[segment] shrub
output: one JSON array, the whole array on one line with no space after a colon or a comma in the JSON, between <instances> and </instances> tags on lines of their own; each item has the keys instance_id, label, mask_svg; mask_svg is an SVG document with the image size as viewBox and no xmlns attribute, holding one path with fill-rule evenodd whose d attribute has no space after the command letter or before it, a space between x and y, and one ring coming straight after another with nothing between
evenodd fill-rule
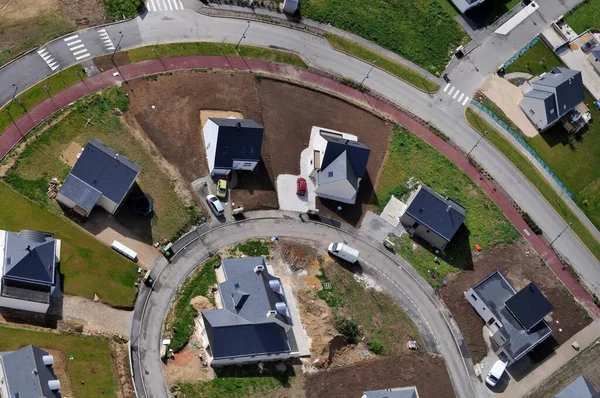
<instances>
[{"instance_id":1,"label":"shrub","mask_svg":"<svg viewBox=\"0 0 600 398\"><path fill-rule=\"evenodd\" d=\"M541 235L542 231L540 227L534 222L528 214L529 213L523 213L522 216L523 219L532 231L533 232L537 235Z\"/></svg>"},{"instance_id":2,"label":"shrub","mask_svg":"<svg viewBox=\"0 0 600 398\"><path fill-rule=\"evenodd\" d=\"M353 344L357 344L360 340L362 336L357 323L353 320L340 315L336 315L334 322L335 329L347 339L349 343Z\"/></svg>"},{"instance_id":3,"label":"shrub","mask_svg":"<svg viewBox=\"0 0 600 398\"><path fill-rule=\"evenodd\" d=\"M133 18L138 15L138 11L142 4L142 0L104 0L105 8L107 14L116 20L124 19Z\"/></svg>"},{"instance_id":4,"label":"shrub","mask_svg":"<svg viewBox=\"0 0 600 398\"><path fill-rule=\"evenodd\" d=\"M317 296L322 300L325 301L328 306L333 308L342 305L343 301L341 297L332 290L330 289L322 289L317 292Z\"/></svg>"},{"instance_id":5,"label":"shrub","mask_svg":"<svg viewBox=\"0 0 600 398\"><path fill-rule=\"evenodd\" d=\"M370 351L371 351L376 354L380 355L386 352L387 350L383 343L376 339L371 339L367 344Z\"/></svg>"},{"instance_id":6,"label":"shrub","mask_svg":"<svg viewBox=\"0 0 600 398\"><path fill-rule=\"evenodd\" d=\"M259 256L269 256L269 247L267 243L262 241L255 240L251 240L244 243L237 245L234 249L234 251L238 251L248 256L254 257Z\"/></svg>"}]
</instances>

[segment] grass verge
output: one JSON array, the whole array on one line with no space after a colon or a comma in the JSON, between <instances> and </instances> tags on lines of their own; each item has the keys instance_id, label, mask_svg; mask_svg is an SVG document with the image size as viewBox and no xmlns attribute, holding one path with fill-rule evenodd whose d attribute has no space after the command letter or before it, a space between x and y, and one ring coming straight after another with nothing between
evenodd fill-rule
<instances>
[{"instance_id":1,"label":"grass verge","mask_svg":"<svg viewBox=\"0 0 600 398\"><path fill-rule=\"evenodd\" d=\"M600 0L586 0L571 10L567 15L565 19L572 29L579 34L583 33L585 30L595 28L600 28Z\"/></svg>"},{"instance_id":2,"label":"grass verge","mask_svg":"<svg viewBox=\"0 0 600 398\"><path fill-rule=\"evenodd\" d=\"M377 190L381 210L387 203L392 195L400 199L406 199L410 190L406 184L411 177L416 181L421 181L442 195L450 197L462 204L467 209L465 223L458 231L449 245L444 257L427 243L418 239L412 239L405 235L396 242L396 249L401 256L408 260L433 287L440 287L448 274L473 268L472 251L477 243L484 251L497 244L510 244L520 237L519 233L487 195L465 174L451 161L435 149L402 127L396 126L393 131L387 158L382 169Z\"/></svg>"},{"instance_id":3,"label":"grass verge","mask_svg":"<svg viewBox=\"0 0 600 398\"><path fill-rule=\"evenodd\" d=\"M355 323L361 326L367 344L380 354L391 354L398 353L404 350L404 344L409 340L416 340L423 347L423 342L419 332L412 320L390 296L371 288L367 288L355 279L352 272L332 261L325 261L318 277L322 282L331 282L331 289L324 289L317 292L320 298L322 291L329 291L329 297L336 297L335 305L326 300L327 304L331 306L336 319L336 328L350 329L349 335L356 337L352 327L348 327Z\"/></svg>"},{"instance_id":4,"label":"grass verge","mask_svg":"<svg viewBox=\"0 0 600 398\"><path fill-rule=\"evenodd\" d=\"M308 67L301 57L293 53L254 46L240 45L237 53L235 44L227 43L199 42L193 42L191 43L177 43L154 46L156 45L142 47L126 51L129 59L133 63L151 59L191 55L210 55L241 56L247 58L259 59L273 62L289 64L298 68L307 69Z\"/></svg>"},{"instance_id":5,"label":"grass verge","mask_svg":"<svg viewBox=\"0 0 600 398\"><path fill-rule=\"evenodd\" d=\"M506 69L506 73L521 72L528 73L536 76L549 71L556 66L563 66L563 65L559 58L550 50L545 43L540 40L540 41L533 46Z\"/></svg>"},{"instance_id":6,"label":"grass verge","mask_svg":"<svg viewBox=\"0 0 600 398\"><path fill-rule=\"evenodd\" d=\"M495 147L507 157L513 164L536 188L546 200L563 219L567 222L572 222L571 229L588 248L597 259L600 260L600 244L569 208L560 198L543 176L536 170L534 166L497 131L482 118L468 108L466 114L467 120L473 128L482 133L487 130L488 134L486 137Z\"/></svg>"},{"instance_id":7,"label":"grass verge","mask_svg":"<svg viewBox=\"0 0 600 398\"><path fill-rule=\"evenodd\" d=\"M43 348L58 350L67 358L72 354L73 360L66 359L66 371L69 376L74 395L78 397L97 397L101 396L112 397L120 396L120 387L113 371L115 366L112 362L111 350L108 340L103 338L70 334L64 334L0 327L0 334L2 338L0 342L0 351L8 351L15 350L30 344Z\"/></svg>"},{"instance_id":8,"label":"grass verge","mask_svg":"<svg viewBox=\"0 0 600 398\"><path fill-rule=\"evenodd\" d=\"M233 254L237 252L245 255L251 257L263 256L266 257L269 255L269 245L266 241L262 240L252 240L236 245L232 250Z\"/></svg>"},{"instance_id":9,"label":"grass verge","mask_svg":"<svg viewBox=\"0 0 600 398\"><path fill-rule=\"evenodd\" d=\"M326 33L325 37L331 46L336 49L354 56L366 62L371 63L375 61L377 66L402 80L407 82L425 92L432 93L438 91L440 86L424 77L419 73L414 71L409 67L397 62L374 51L356 42L334 34Z\"/></svg>"},{"instance_id":10,"label":"grass verge","mask_svg":"<svg viewBox=\"0 0 600 398\"><path fill-rule=\"evenodd\" d=\"M198 271L185 282L179 290L179 295L174 306L174 317L171 329L172 333L170 348L177 352L185 347L194 328L194 318L199 314L191 304L191 299L197 296L207 296L211 286L217 283L215 269L220 265L221 259L216 257L208 260L203 263ZM209 299L214 305L214 298L210 297Z\"/></svg>"},{"instance_id":11,"label":"grass verge","mask_svg":"<svg viewBox=\"0 0 600 398\"><path fill-rule=\"evenodd\" d=\"M323 23L329 23L338 28L354 33L414 62L434 74L442 72L454 50L469 38L453 17L440 4L439 0L417 0L408 2L401 0L375 0L367 2L359 0L307 0L300 3L300 12L302 16Z\"/></svg>"},{"instance_id":12,"label":"grass verge","mask_svg":"<svg viewBox=\"0 0 600 398\"><path fill-rule=\"evenodd\" d=\"M134 284L136 277L136 268L133 264L62 217L49 212L19 194L2 182L0 186L0 225L4 230L19 231L23 229L32 229L53 232L57 238L62 240L60 273L64 276L62 289L67 294L82 296L93 300L95 292L106 304L122 307L131 307L137 293Z\"/></svg>"},{"instance_id":13,"label":"grass verge","mask_svg":"<svg viewBox=\"0 0 600 398\"><path fill-rule=\"evenodd\" d=\"M142 0L104 0L105 9L107 14L111 17L116 20L122 20L136 17L140 8L141 8L143 3Z\"/></svg>"},{"instance_id":14,"label":"grass verge","mask_svg":"<svg viewBox=\"0 0 600 398\"><path fill-rule=\"evenodd\" d=\"M4 106L0 112L0 135L12 122L10 116L15 120L25 114L23 106L27 109L31 109L51 96L76 83L88 77L80 65L75 65L66 69L51 76L47 79L33 86L17 96L16 98L22 105L17 102L9 103Z\"/></svg>"}]
</instances>

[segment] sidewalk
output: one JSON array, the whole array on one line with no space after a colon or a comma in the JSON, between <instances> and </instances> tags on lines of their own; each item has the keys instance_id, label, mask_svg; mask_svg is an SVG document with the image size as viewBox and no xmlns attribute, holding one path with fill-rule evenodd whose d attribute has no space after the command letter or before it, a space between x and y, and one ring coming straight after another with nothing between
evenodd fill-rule
<instances>
[{"instance_id":1,"label":"sidewalk","mask_svg":"<svg viewBox=\"0 0 600 398\"><path fill-rule=\"evenodd\" d=\"M184 56L150 60L124 66L119 68L125 79L132 79L161 72L188 69L216 69L245 70L272 75L310 86L336 95L385 115L414 133L446 156L477 183L490 197L531 245L575 297L587 310L594 319L600 320L600 309L593 302L592 298L584 288L578 284L568 271L564 268L556 255L541 238L531 232L519 213L513 206L509 197L505 195L470 163L464 155L418 121L383 101L330 79L305 70L300 70L287 65L258 60L219 56ZM18 119L17 124L24 135L36 125L47 118L59 109L88 94L108 87L124 80L119 76L113 76L114 70L109 70L74 85L53 96L54 102L49 99L29 111L30 118L24 116ZM0 159L4 158L11 148L15 146L21 138L21 134L12 124L0 137Z\"/></svg>"},{"instance_id":2,"label":"sidewalk","mask_svg":"<svg viewBox=\"0 0 600 398\"><path fill-rule=\"evenodd\" d=\"M534 389L551 376L559 369L566 364L578 354L596 341L600 336L600 323L596 321L592 323L572 337L572 338L559 347L551 358L547 360L524 378L518 382L511 381L504 392L497 394L498 397L517 398L525 395ZM580 347L579 352L572 348L571 343L575 341L579 342Z\"/></svg>"}]
</instances>

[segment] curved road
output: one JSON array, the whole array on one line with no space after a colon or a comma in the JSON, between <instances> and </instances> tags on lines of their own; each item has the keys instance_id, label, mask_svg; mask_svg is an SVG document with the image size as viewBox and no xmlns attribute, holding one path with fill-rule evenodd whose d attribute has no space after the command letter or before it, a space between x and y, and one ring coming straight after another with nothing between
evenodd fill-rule
<instances>
[{"instance_id":1,"label":"curved road","mask_svg":"<svg viewBox=\"0 0 600 398\"><path fill-rule=\"evenodd\" d=\"M364 273L369 275L405 309L417 325L425 341L428 352L443 354L457 397L482 397L486 390L478 390L482 386L472 374L470 358L465 362L461 355L461 343L457 342L440 303L433 295L433 291L403 259L389 254L380 243L375 242L355 231L356 235L323 223L303 221L295 214L271 211L246 214L249 218L241 222L218 225L205 226L197 239L184 250L169 264L160 260L152 271L155 282L152 293L145 286L136 304L132 328L132 358L134 378L139 397L168 397L162 370L162 364L159 354L163 323L176 290L193 269L208 256L221 248L253 238L270 236L276 234L281 237L312 240L317 248L325 250L328 242L344 240L361 252L361 265ZM472 389L478 388L477 395Z\"/></svg>"}]
</instances>

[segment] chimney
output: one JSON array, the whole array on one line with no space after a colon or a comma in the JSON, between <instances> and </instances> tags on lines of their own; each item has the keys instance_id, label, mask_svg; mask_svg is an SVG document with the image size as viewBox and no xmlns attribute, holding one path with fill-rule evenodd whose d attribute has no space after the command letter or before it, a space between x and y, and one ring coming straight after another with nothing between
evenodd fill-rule
<instances>
[{"instance_id":1,"label":"chimney","mask_svg":"<svg viewBox=\"0 0 600 398\"><path fill-rule=\"evenodd\" d=\"M58 380L49 380L48 383L48 387L53 391L59 391L61 387L60 381Z\"/></svg>"},{"instance_id":2,"label":"chimney","mask_svg":"<svg viewBox=\"0 0 600 398\"><path fill-rule=\"evenodd\" d=\"M31 248L29 244L26 249L29 253L31 250Z\"/></svg>"},{"instance_id":3,"label":"chimney","mask_svg":"<svg viewBox=\"0 0 600 398\"><path fill-rule=\"evenodd\" d=\"M254 271L255 273L259 273L263 271L264 271L264 265L260 264L262 265L257 265L254 267Z\"/></svg>"},{"instance_id":4,"label":"chimney","mask_svg":"<svg viewBox=\"0 0 600 398\"><path fill-rule=\"evenodd\" d=\"M237 122L236 123L236 127L237 129L241 129L241 122L239 121Z\"/></svg>"},{"instance_id":5,"label":"chimney","mask_svg":"<svg viewBox=\"0 0 600 398\"><path fill-rule=\"evenodd\" d=\"M448 205L446 209L446 213L447 211L449 213L452 207L451 205Z\"/></svg>"},{"instance_id":6,"label":"chimney","mask_svg":"<svg viewBox=\"0 0 600 398\"><path fill-rule=\"evenodd\" d=\"M52 367L54 363L54 359L52 355L44 355L42 359L43 359L44 366L45 365L49 367Z\"/></svg>"}]
</instances>

